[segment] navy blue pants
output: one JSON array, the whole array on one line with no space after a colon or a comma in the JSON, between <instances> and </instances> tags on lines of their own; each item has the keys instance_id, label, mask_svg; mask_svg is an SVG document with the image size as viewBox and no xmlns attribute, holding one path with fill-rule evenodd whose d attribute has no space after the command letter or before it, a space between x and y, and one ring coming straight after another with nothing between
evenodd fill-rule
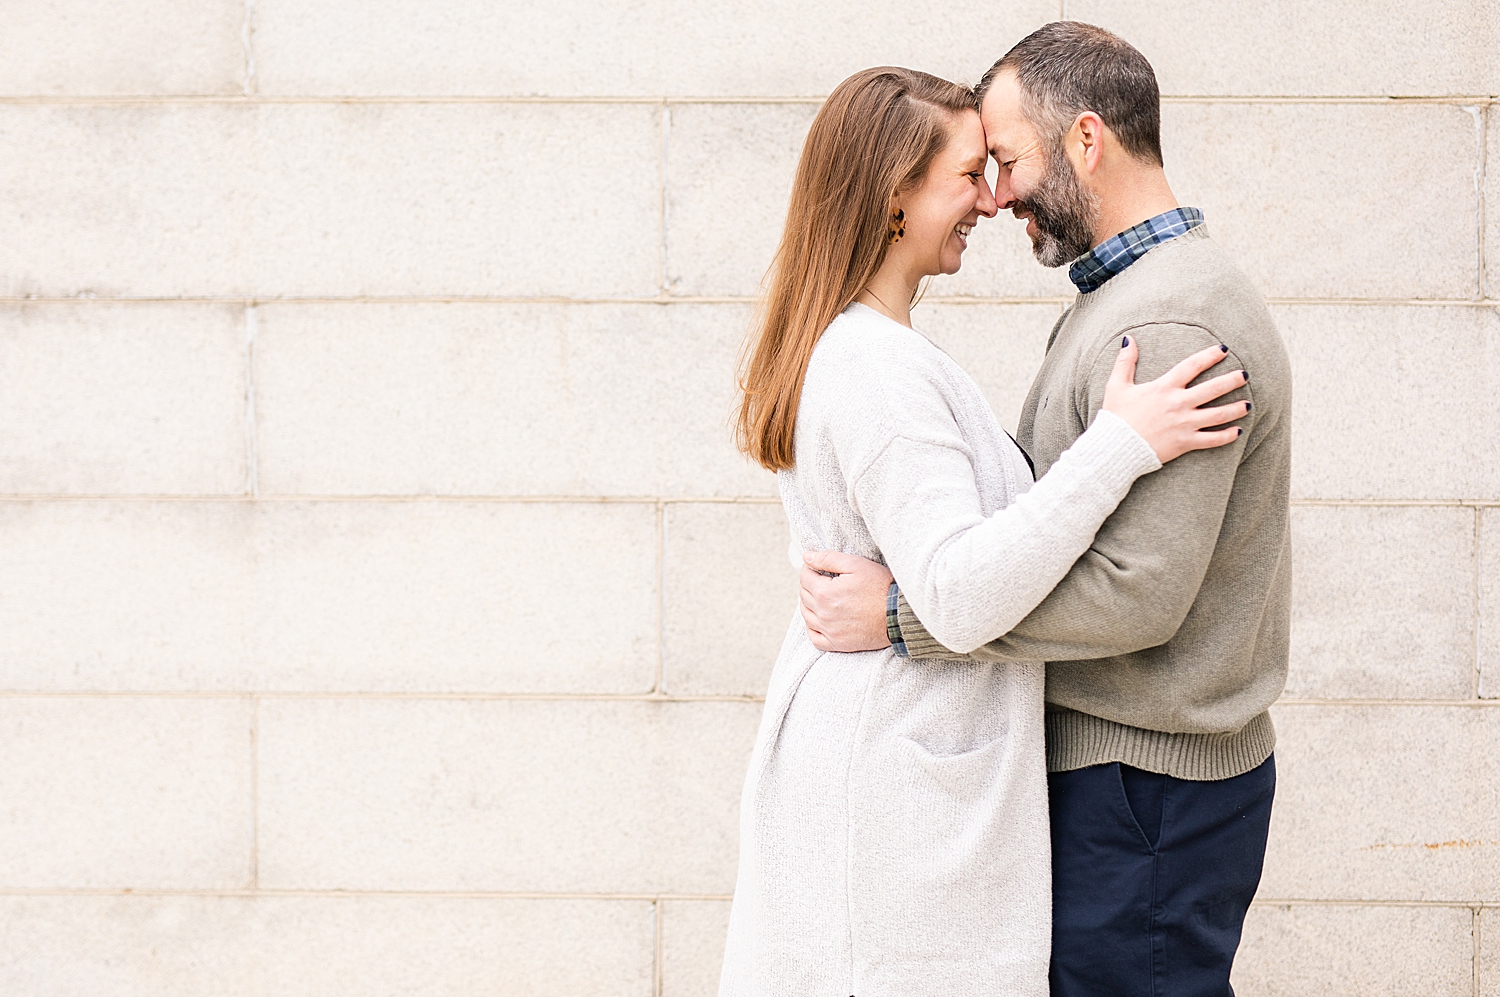
<instances>
[{"instance_id":1,"label":"navy blue pants","mask_svg":"<svg viewBox=\"0 0 1500 997\"><path fill-rule=\"evenodd\" d=\"M1053 873L1053 942L1050 980L1052 997L1233 997L1228 979L1246 911L1260 881L1275 782L1273 757L1255 769L1234 778L1208 782L1187 781L1114 763L1049 775Z\"/></svg>"}]
</instances>

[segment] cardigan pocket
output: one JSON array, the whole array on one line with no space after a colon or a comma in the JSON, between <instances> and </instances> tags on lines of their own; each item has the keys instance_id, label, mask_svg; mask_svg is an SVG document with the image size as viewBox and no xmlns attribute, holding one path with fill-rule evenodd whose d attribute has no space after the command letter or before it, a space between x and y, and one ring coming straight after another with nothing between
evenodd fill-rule
<instances>
[{"instance_id":1,"label":"cardigan pocket","mask_svg":"<svg viewBox=\"0 0 1500 997\"><path fill-rule=\"evenodd\" d=\"M903 773L903 782L913 788L927 788L966 797L992 779L1002 767L1000 761L1010 740L1004 732L997 737L969 750L952 754L936 753L909 736L897 735L894 740Z\"/></svg>"}]
</instances>

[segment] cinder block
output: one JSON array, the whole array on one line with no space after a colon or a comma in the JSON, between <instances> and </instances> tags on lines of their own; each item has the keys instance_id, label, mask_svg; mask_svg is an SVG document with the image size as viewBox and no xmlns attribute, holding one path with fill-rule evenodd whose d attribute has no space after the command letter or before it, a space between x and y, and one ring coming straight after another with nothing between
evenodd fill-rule
<instances>
[{"instance_id":1,"label":"cinder block","mask_svg":"<svg viewBox=\"0 0 1500 997\"><path fill-rule=\"evenodd\" d=\"M1500 899L1500 780L1493 747L1500 732L1500 712L1481 706L1389 706L1284 705L1272 709L1279 735L1276 753L1278 780L1265 872L1259 894L1268 903L1286 899L1361 900L1416 900L1467 903Z\"/></svg>"},{"instance_id":2,"label":"cinder block","mask_svg":"<svg viewBox=\"0 0 1500 997\"><path fill-rule=\"evenodd\" d=\"M1167 103L1163 108L1163 142L1167 175L1180 202L1202 208L1212 235L1269 298L1471 298L1476 285L1475 222L1475 128L1472 116L1459 107L1417 104L1229 103ZM1421 148L1421 157L1387 159L1348 155L1348 148ZM1402 247L1400 252L1380 251L1384 247Z\"/></svg>"},{"instance_id":3,"label":"cinder block","mask_svg":"<svg viewBox=\"0 0 1500 997\"><path fill-rule=\"evenodd\" d=\"M818 108L814 105L772 104L679 104L670 106L667 181L667 243L668 281L674 293L700 295L748 295L757 293L781 238L791 187L804 140ZM959 274L934 280L928 294L991 297L1071 296L1074 291L1063 270L1049 271L1035 262L1023 226L1006 213L993 220L980 220Z\"/></svg>"},{"instance_id":4,"label":"cinder block","mask_svg":"<svg viewBox=\"0 0 1500 997\"><path fill-rule=\"evenodd\" d=\"M1476 307L1311 305L1273 307L1273 315L1286 340L1293 368L1295 437L1293 452L1293 497L1327 499L1467 500L1500 498L1500 460L1495 459L1495 441L1500 435L1500 413L1494 403L1494 385L1500 378L1500 312Z\"/></svg>"},{"instance_id":5,"label":"cinder block","mask_svg":"<svg viewBox=\"0 0 1500 997\"><path fill-rule=\"evenodd\" d=\"M1311 4L1282 0L1249 6L1200 0L1148 0L1127 4L1098 0L1068 0L1067 17L1103 26L1122 35L1151 60L1163 93L1222 95L1401 95L1492 94L1500 68L1494 54L1500 45L1500 17L1492 4L1470 0L1440 0L1422 5L1420 18L1412 18L1414 8L1400 0L1377 0L1359 5L1358 12L1340 3Z\"/></svg>"},{"instance_id":6,"label":"cinder block","mask_svg":"<svg viewBox=\"0 0 1500 997\"><path fill-rule=\"evenodd\" d=\"M970 374L980 386L1001 424L1013 435L1027 394L1045 355L1047 338L1062 309L1055 305L1003 304L920 304L913 312L913 326L929 336Z\"/></svg>"},{"instance_id":7,"label":"cinder block","mask_svg":"<svg viewBox=\"0 0 1500 997\"><path fill-rule=\"evenodd\" d=\"M662 902L662 982L661 997L712 997L717 994L727 935L730 902L726 900L704 900L686 901L671 900Z\"/></svg>"},{"instance_id":8,"label":"cinder block","mask_svg":"<svg viewBox=\"0 0 1500 997\"><path fill-rule=\"evenodd\" d=\"M652 992L652 906L645 901L421 897L279 897L263 896L13 896L0 898L0 927L6 939L6 957L0 961L0 991L31 997L72 997L79 994L149 994L153 997L262 997L269 994L462 997L498 993L526 997L565 994L587 997L648 997Z\"/></svg>"},{"instance_id":9,"label":"cinder block","mask_svg":"<svg viewBox=\"0 0 1500 997\"><path fill-rule=\"evenodd\" d=\"M1480 637L1479 656L1479 696L1486 698L1500 698L1500 509L1489 507L1479 510L1479 560L1478 625Z\"/></svg>"},{"instance_id":10,"label":"cinder block","mask_svg":"<svg viewBox=\"0 0 1500 997\"><path fill-rule=\"evenodd\" d=\"M951 10L931 1L872 9L853 3L811 6L787 0L703 4L679 0L630 7L570 0L544 5L488 4L472 0L435 6L412 0L383 0L361 5L257 0L257 73L263 92L281 94L436 94L774 96L825 94L845 76L867 66L901 64L972 83L1015 40L1058 14L1056 0L1031 0L975 7L956 26Z\"/></svg>"},{"instance_id":11,"label":"cinder block","mask_svg":"<svg viewBox=\"0 0 1500 997\"><path fill-rule=\"evenodd\" d=\"M1460 507L1311 506L1293 508L1293 598L1288 696L1309 698L1468 699L1472 694L1474 659L1474 510Z\"/></svg>"},{"instance_id":12,"label":"cinder block","mask_svg":"<svg viewBox=\"0 0 1500 997\"><path fill-rule=\"evenodd\" d=\"M0 548L6 553L6 571L0 573L0 632L7 634L0 688L27 690L305 690L613 693L649 691L654 681L657 654L656 513L652 504L530 503L12 503L0 503Z\"/></svg>"},{"instance_id":13,"label":"cinder block","mask_svg":"<svg viewBox=\"0 0 1500 997\"><path fill-rule=\"evenodd\" d=\"M781 504L673 504L666 506L663 661L665 691L674 695L718 694L763 696L780 648L796 615L798 574L789 561L789 530Z\"/></svg>"},{"instance_id":14,"label":"cinder block","mask_svg":"<svg viewBox=\"0 0 1500 997\"><path fill-rule=\"evenodd\" d=\"M1491 104L1485 113L1487 122L1486 137L1486 167L1484 179L1485 221L1483 236L1485 248L1486 271L1482 296L1491 299L1500 298L1500 170L1495 167L1496 158L1500 156L1500 115Z\"/></svg>"},{"instance_id":15,"label":"cinder block","mask_svg":"<svg viewBox=\"0 0 1500 997\"><path fill-rule=\"evenodd\" d=\"M736 401L735 360L749 321L749 309L739 305L381 304L261 306L256 368L261 494L718 496L774 494L774 476L747 461L734 448L729 421Z\"/></svg>"},{"instance_id":16,"label":"cinder block","mask_svg":"<svg viewBox=\"0 0 1500 997\"><path fill-rule=\"evenodd\" d=\"M1479 994L1483 997L1489 997L1500 992L1500 912L1493 908L1488 908L1480 911L1478 915L1478 929L1480 937L1480 949L1478 961Z\"/></svg>"},{"instance_id":17,"label":"cinder block","mask_svg":"<svg viewBox=\"0 0 1500 997\"><path fill-rule=\"evenodd\" d=\"M816 104L678 104L668 107L666 248L669 286L674 293L701 295L753 295L759 291L781 238L792 184L805 137L818 109Z\"/></svg>"},{"instance_id":18,"label":"cinder block","mask_svg":"<svg viewBox=\"0 0 1500 997\"><path fill-rule=\"evenodd\" d=\"M249 886L252 864L252 706L248 700L97 698L0 698L0 840L5 841L0 887L16 889L100 888L149 889L229 889Z\"/></svg>"},{"instance_id":19,"label":"cinder block","mask_svg":"<svg viewBox=\"0 0 1500 997\"><path fill-rule=\"evenodd\" d=\"M1236 992L1264 997L1407 997L1416 993L1429 997L1471 997L1473 977L1473 912L1463 907L1324 906L1255 904L1250 910L1235 963L1232 982Z\"/></svg>"},{"instance_id":20,"label":"cinder block","mask_svg":"<svg viewBox=\"0 0 1500 997\"><path fill-rule=\"evenodd\" d=\"M247 5L241 0L132 0L103 4L80 0L13 0L5 6L5 30L0 33L0 95L116 95L241 93L246 75L246 53L242 39Z\"/></svg>"},{"instance_id":21,"label":"cinder block","mask_svg":"<svg viewBox=\"0 0 1500 997\"><path fill-rule=\"evenodd\" d=\"M760 703L555 700L281 700L262 704L260 732L260 882L270 889L410 890L652 894L656 893L727 894L732 890L736 861L738 800L761 707Z\"/></svg>"},{"instance_id":22,"label":"cinder block","mask_svg":"<svg viewBox=\"0 0 1500 997\"><path fill-rule=\"evenodd\" d=\"M102 303L0 305L0 424L6 428L0 443L0 494L68 493L231 494L244 492L246 480L246 356L243 311L239 306L137 303L117 305Z\"/></svg>"},{"instance_id":23,"label":"cinder block","mask_svg":"<svg viewBox=\"0 0 1500 997\"><path fill-rule=\"evenodd\" d=\"M1 226L10 234L0 249L0 296L486 296L652 296L660 284L660 110L653 105L327 104L291 103L259 105L0 106L0 134L9 152L0 160Z\"/></svg>"}]
</instances>

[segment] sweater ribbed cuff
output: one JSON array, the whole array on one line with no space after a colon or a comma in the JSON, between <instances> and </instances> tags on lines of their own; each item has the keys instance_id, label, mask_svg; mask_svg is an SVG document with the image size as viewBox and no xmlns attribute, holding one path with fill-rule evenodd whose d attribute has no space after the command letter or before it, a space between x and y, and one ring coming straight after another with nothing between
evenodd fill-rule
<instances>
[{"instance_id":1,"label":"sweater ribbed cuff","mask_svg":"<svg viewBox=\"0 0 1500 997\"><path fill-rule=\"evenodd\" d=\"M898 652L911 659L934 658L952 658L957 656L955 652L942 645L928 633L909 605L904 594L898 591L895 628L895 636L900 638L903 650ZM892 630L888 611L888 633Z\"/></svg>"},{"instance_id":2,"label":"sweater ribbed cuff","mask_svg":"<svg viewBox=\"0 0 1500 997\"><path fill-rule=\"evenodd\" d=\"M1046 717L1046 747L1048 772L1065 772L1112 761L1190 781L1212 781L1230 778L1255 769L1271 755L1275 746L1275 731L1268 711L1255 717L1239 730L1231 733L1190 734L1160 732L1130 726L1072 710L1049 705Z\"/></svg>"},{"instance_id":3,"label":"sweater ribbed cuff","mask_svg":"<svg viewBox=\"0 0 1500 997\"><path fill-rule=\"evenodd\" d=\"M1102 409L1097 412L1091 425L1058 460L1082 460L1095 469L1091 480L1112 492L1117 489L1126 490L1140 476L1160 469L1162 465L1151 446L1121 417Z\"/></svg>"}]
</instances>

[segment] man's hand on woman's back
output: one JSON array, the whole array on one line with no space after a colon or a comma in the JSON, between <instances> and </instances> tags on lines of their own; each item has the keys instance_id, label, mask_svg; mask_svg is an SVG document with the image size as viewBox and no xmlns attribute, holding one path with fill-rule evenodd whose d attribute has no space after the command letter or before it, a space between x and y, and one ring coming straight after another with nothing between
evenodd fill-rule
<instances>
[{"instance_id":1,"label":"man's hand on woman's back","mask_svg":"<svg viewBox=\"0 0 1500 997\"><path fill-rule=\"evenodd\" d=\"M848 652L880 649L889 646L886 621L886 602L893 576L883 564L858 556L832 551L805 552L799 587L801 610L813 645L820 650Z\"/></svg>"}]
</instances>

